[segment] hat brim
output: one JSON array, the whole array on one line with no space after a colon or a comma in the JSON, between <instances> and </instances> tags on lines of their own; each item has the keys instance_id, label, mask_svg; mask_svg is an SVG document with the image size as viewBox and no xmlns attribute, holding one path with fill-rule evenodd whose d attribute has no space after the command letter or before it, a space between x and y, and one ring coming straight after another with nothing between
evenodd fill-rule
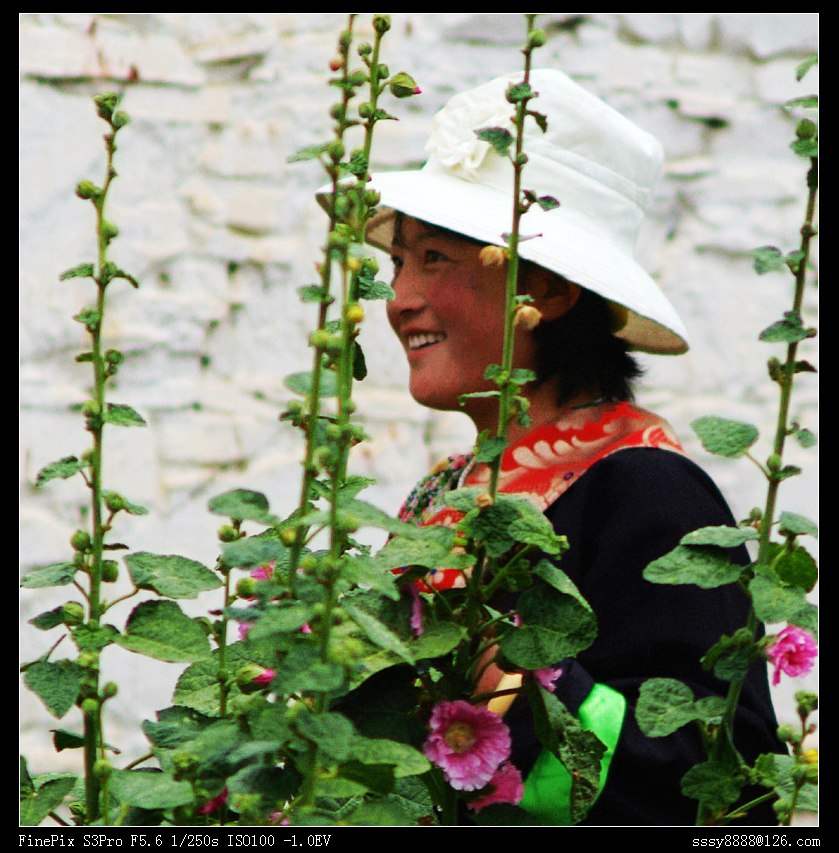
<instances>
[{"instance_id":1,"label":"hat brim","mask_svg":"<svg viewBox=\"0 0 839 853\"><path fill-rule=\"evenodd\" d=\"M636 351L664 354L680 354L688 349L687 332L677 313L650 275L623 250L592 230L573 210L562 208L561 199L559 208L545 212L535 204L522 219L519 256L553 271L627 309L627 322L615 334L630 343ZM427 169L377 173L367 186L381 195L378 212L368 225L367 242L388 252L391 248L394 215L396 211L488 244L505 245L499 223L512 222L512 196L493 187L465 180L442 171Z\"/></svg>"}]
</instances>

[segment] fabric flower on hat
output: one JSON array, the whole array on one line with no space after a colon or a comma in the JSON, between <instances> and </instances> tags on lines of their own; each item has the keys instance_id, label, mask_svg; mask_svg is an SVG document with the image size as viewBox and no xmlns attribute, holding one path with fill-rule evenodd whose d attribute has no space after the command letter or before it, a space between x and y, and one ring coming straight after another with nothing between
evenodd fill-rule
<instances>
[{"instance_id":1,"label":"fabric flower on hat","mask_svg":"<svg viewBox=\"0 0 839 853\"><path fill-rule=\"evenodd\" d=\"M520 771L511 762L505 762L498 769L488 784L489 792L467 803L468 807L476 812L492 804L501 803L518 804L523 796L523 783Z\"/></svg>"},{"instance_id":2,"label":"fabric flower on hat","mask_svg":"<svg viewBox=\"0 0 839 853\"><path fill-rule=\"evenodd\" d=\"M781 631L767 647L766 652L768 659L774 664L773 685L779 684L781 672L791 677L798 677L805 676L812 670L817 653L817 648L815 640L809 632L796 626L790 625Z\"/></svg>"},{"instance_id":3,"label":"fabric flower on hat","mask_svg":"<svg viewBox=\"0 0 839 853\"><path fill-rule=\"evenodd\" d=\"M454 175L469 180L477 180L478 171L491 148L488 142L478 139L474 131L488 127L508 127L512 113L510 104L487 95L474 92L466 92L455 96L448 103L433 119L431 135L424 149Z\"/></svg>"},{"instance_id":4,"label":"fabric flower on hat","mask_svg":"<svg viewBox=\"0 0 839 853\"><path fill-rule=\"evenodd\" d=\"M444 701L436 704L430 718L430 733L422 749L426 757L441 768L450 784L455 790L476 790L485 786L493 777L501 764L509 758L511 747L510 731L500 716L483 707L477 707L464 700Z\"/></svg>"}]
</instances>

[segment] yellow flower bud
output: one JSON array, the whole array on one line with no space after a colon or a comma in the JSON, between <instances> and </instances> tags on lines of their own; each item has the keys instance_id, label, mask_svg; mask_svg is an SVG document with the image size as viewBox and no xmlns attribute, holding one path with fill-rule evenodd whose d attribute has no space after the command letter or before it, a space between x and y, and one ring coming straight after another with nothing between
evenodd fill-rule
<instances>
[{"instance_id":1,"label":"yellow flower bud","mask_svg":"<svg viewBox=\"0 0 839 853\"><path fill-rule=\"evenodd\" d=\"M487 492L483 492L476 497L476 504L479 509L484 509L489 507L493 505L495 501L491 494Z\"/></svg>"},{"instance_id":2,"label":"yellow flower bud","mask_svg":"<svg viewBox=\"0 0 839 853\"><path fill-rule=\"evenodd\" d=\"M493 266L503 266L506 262L508 258L508 253L505 248L493 245L489 245L484 247L480 250L479 257L481 264L488 267Z\"/></svg>"},{"instance_id":3,"label":"yellow flower bud","mask_svg":"<svg viewBox=\"0 0 839 853\"><path fill-rule=\"evenodd\" d=\"M542 314L538 309L531 305L521 305L515 310L514 321L515 326L520 326L527 331L531 331L538 326L542 318Z\"/></svg>"},{"instance_id":4,"label":"yellow flower bud","mask_svg":"<svg viewBox=\"0 0 839 853\"><path fill-rule=\"evenodd\" d=\"M812 765L818 765L818 749L814 748L804 749L801 756L805 763Z\"/></svg>"},{"instance_id":5,"label":"yellow flower bud","mask_svg":"<svg viewBox=\"0 0 839 853\"><path fill-rule=\"evenodd\" d=\"M362 322L365 315L363 307L358 303L347 306L345 315L348 322L354 325Z\"/></svg>"}]
</instances>

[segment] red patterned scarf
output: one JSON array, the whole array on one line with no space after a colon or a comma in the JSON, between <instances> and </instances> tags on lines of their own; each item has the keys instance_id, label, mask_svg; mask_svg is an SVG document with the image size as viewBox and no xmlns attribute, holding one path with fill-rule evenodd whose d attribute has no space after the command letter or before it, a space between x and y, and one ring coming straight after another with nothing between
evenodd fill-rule
<instances>
[{"instance_id":1,"label":"red patterned scarf","mask_svg":"<svg viewBox=\"0 0 839 853\"><path fill-rule=\"evenodd\" d=\"M559 421L537 427L507 447L502 458L498 490L502 493L524 495L543 512L552 504L596 462L618 451L628 448L648 447L683 452L669 424L657 416L626 402L610 402L572 410ZM456 526L463 514L443 503L445 491L463 487L488 487L491 472L486 464L474 464L472 454L449 457L414 488L399 513L400 518L422 526L435 525ZM439 590L463 585L462 573L458 570L433 570L425 580Z\"/></svg>"}]
</instances>

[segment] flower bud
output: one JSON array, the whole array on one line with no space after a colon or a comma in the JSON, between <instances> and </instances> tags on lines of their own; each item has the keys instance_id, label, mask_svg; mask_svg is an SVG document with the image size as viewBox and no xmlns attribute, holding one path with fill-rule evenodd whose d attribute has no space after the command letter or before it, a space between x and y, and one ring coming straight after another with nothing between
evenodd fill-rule
<instances>
[{"instance_id":1,"label":"flower bud","mask_svg":"<svg viewBox=\"0 0 839 853\"><path fill-rule=\"evenodd\" d=\"M84 619L85 612L81 603L75 601L71 601L64 604L61 609L62 622L69 627L81 625Z\"/></svg>"},{"instance_id":2,"label":"flower bud","mask_svg":"<svg viewBox=\"0 0 839 853\"><path fill-rule=\"evenodd\" d=\"M98 759L93 766L93 774L101 780L107 779L111 774L113 770L112 764L106 759Z\"/></svg>"},{"instance_id":3,"label":"flower bud","mask_svg":"<svg viewBox=\"0 0 839 853\"><path fill-rule=\"evenodd\" d=\"M477 496L475 500L476 506L480 509L484 509L489 507L493 505L495 501L491 494L487 492L483 492Z\"/></svg>"},{"instance_id":4,"label":"flower bud","mask_svg":"<svg viewBox=\"0 0 839 853\"><path fill-rule=\"evenodd\" d=\"M233 525L226 524L220 526L217 532L218 539L222 542L226 543L235 541L240 538L240 534Z\"/></svg>"},{"instance_id":5,"label":"flower bud","mask_svg":"<svg viewBox=\"0 0 839 853\"><path fill-rule=\"evenodd\" d=\"M818 765L818 748L810 748L803 750L801 757L804 762L809 765Z\"/></svg>"},{"instance_id":6,"label":"flower bud","mask_svg":"<svg viewBox=\"0 0 839 853\"><path fill-rule=\"evenodd\" d=\"M780 469L782 462L781 456L776 453L772 453L767 460L767 468L771 471L777 471Z\"/></svg>"},{"instance_id":7,"label":"flower bud","mask_svg":"<svg viewBox=\"0 0 839 853\"><path fill-rule=\"evenodd\" d=\"M360 304L356 303L347 306L345 312L345 318L349 324L356 325L363 321L365 314L363 307Z\"/></svg>"},{"instance_id":8,"label":"flower bud","mask_svg":"<svg viewBox=\"0 0 839 853\"><path fill-rule=\"evenodd\" d=\"M102 689L102 695L104 699L109 699L113 698L117 695L118 691L118 685L113 682L107 682Z\"/></svg>"},{"instance_id":9,"label":"flower bud","mask_svg":"<svg viewBox=\"0 0 839 853\"><path fill-rule=\"evenodd\" d=\"M516 308L514 319L514 326L520 326L527 331L531 331L538 326L542 318L542 314L538 309L531 305L521 305Z\"/></svg>"},{"instance_id":10,"label":"flower bud","mask_svg":"<svg viewBox=\"0 0 839 853\"><path fill-rule=\"evenodd\" d=\"M391 26L391 19L389 15L381 14L375 14L372 21L373 27L378 34L383 34L390 30Z\"/></svg>"},{"instance_id":11,"label":"flower bud","mask_svg":"<svg viewBox=\"0 0 839 853\"><path fill-rule=\"evenodd\" d=\"M118 565L115 561L109 560L105 560L102 564L102 581L108 583L114 583L118 578Z\"/></svg>"},{"instance_id":12,"label":"flower bud","mask_svg":"<svg viewBox=\"0 0 839 853\"><path fill-rule=\"evenodd\" d=\"M88 180L83 180L76 186L76 194L79 198L86 199L98 199L102 194L102 190L90 181Z\"/></svg>"},{"instance_id":13,"label":"flower bud","mask_svg":"<svg viewBox=\"0 0 839 853\"><path fill-rule=\"evenodd\" d=\"M236 595L243 598L248 598L253 596L256 590L256 580L251 577L243 577L237 582L236 591Z\"/></svg>"},{"instance_id":14,"label":"flower bud","mask_svg":"<svg viewBox=\"0 0 839 853\"><path fill-rule=\"evenodd\" d=\"M291 547L297 541L297 531L293 528L286 528L280 532L279 537L281 542L288 547Z\"/></svg>"},{"instance_id":15,"label":"flower bud","mask_svg":"<svg viewBox=\"0 0 839 853\"><path fill-rule=\"evenodd\" d=\"M415 81L410 75L405 72L399 72L391 78L389 85L391 93L397 98L406 98L421 93L421 89L417 85Z\"/></svg>"},{"instance_id":16,"label":"flower bud","mask_svg":"<svg viewBox=\"0 0 839 853\"><path fill-rule=\"evenodd\" d=\"M97 417L101 414L101 408L98 402L91 400L87 400L82 407L82 414L86 417L90 418Z\"/></svg>"},{"instance_id":17,"label":"flower bud","mask_svg":"<svg viewBox=\"0 0 839 853\"><path fill-rule=\"evenodd\" d=\"M812 139L817 134L817 127L815 123L809 119L804 118L799 121L796 128L796 136L800 139Z\"/></svg>"},{"instance_id":18,"label":"flower bud","mask_svg":"<svg viewBox=\"0 0 839 853\"><path fill-rule=\"evenodd\" d=\"M97 700L92 698L87 698L82 701L80 708L85 715L90 716L97 714L99 710L99 704Z\"/></svg>"},{"instance_id":19,"label":"flower bud","mask_svg":"<svg viewBox=\"0 0 839 853\"><path fill-rule=\"evenodd\" d=\"M329 63L329 67L331 71L336 72L340 70L343 64L341 57L333 57Z\"/></svg>"},{"instance_id":20,"label":"flower bud","mask_svg":"<svg viewBox=\"0 0 839 853\"><path fill-rule=\"evenodd\" d=\"M366 42L359 45L357 49L359 56L363 58L372 54L372 45Z\"/></svg>"},{"instance_id":21,"label":"flower bud","mask_svg":"<svg viewBox=\"0 0 839 853\"><path fill-rule=\"evenodd\" d=\"M80 530L76 530L70 540L71 545L75 551L82 552L89 550L91 546L91 537L86 531Z\"/></svg>"},{"instance_id":22,"label":"flower bud","mask_svg":"<svg viewBox=\"0 0 839 853\"><path fill-rule=\"evenodd\" d=\"M544 45L546 41L546 35L544 30L538 28L531 31L528 35L528 47L533 48L540 47Z\"/></svg>"},{"instance_id":23,"label":"flower bud","mask_svg":"<svg viewBox=\"0 0 839 853\"><path fill-rule=\"evenodd\" d=\"M479 258L482 265L488 267L492 267L496 266L500 267L505 265L508 259L508 251L502 247L491 245L487 245L482 248L479 253Z\"/></svg>"},{"instance_id":24,"label":"flower bud","mask_svg":"<svg viewBox=\"0 0 839 853\"><path fill-rule=\"evenodd\" d=\"M115 492L106 492L104 496L105 504L109 511L114 513L123 510L125 507L125 500L122 496Z\"/></svg>"},{"instance_id":25,"label":"flower bud","mask_svg":"<svg viewBox=\"0 0 839 853\"><path fill-rule=\"evenodd\" d=\"M123 111L114 112L112 119L112 124L115 130L117 130L128 124L130 120L128 114Z\"/></svg>"}]
</instances>

